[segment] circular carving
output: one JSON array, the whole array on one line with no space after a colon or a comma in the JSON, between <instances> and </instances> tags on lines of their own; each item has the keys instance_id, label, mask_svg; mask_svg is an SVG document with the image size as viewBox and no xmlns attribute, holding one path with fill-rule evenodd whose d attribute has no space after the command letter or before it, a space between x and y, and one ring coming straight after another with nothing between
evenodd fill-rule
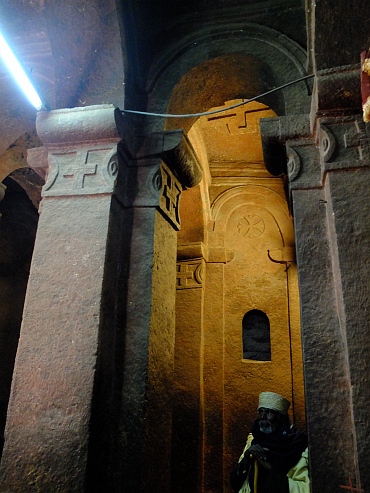
<instances>
[{"instance_id":1,"label":"circular carving","mask_svg":"<svg viewBox=\"0 0 370 493\"><path fill-rule=\"evenodd\" d=\"M263 220L260 216L256 215L248 215L240 219L237 226L239 233L246 237L251 238L257 238L262 235L265 229L265 224Z\"/></svg>"},{"instance_id":2,"label":"circular carving","mask_svg":"<svg viewBox=\"0 0 370 493\"><path fill-rule=\"evenodd\" d=\"M328 162L332 157L336 146L335 139L329 128L322 124L321 123L320 130L320 148L322 157L324 162Z\"/></svg>"},{"instance_id":3,"label":"circular carving","mask_svg":"<svg viewBox=\"0 0 370 493\"><path fill-rule=\"evenodd\" d=\"M160 169L158 169L153 176L152 181L153 188L157 191L161 191L162 187L162 174Z\"/></svg>"},{"instance_id":4,"label":"circular carving","mask_svg":"<svg viewBox=\"0 0 370 493\"><path fill-rule=\"evenodd\" d=\"M288 177L290 182L296 179L298 176L300 172L301 166L301 161L299 156L296 151L292 148L287 146L286 148L287 158L287 165Z\"/></svg>"},{"instance_id":5,"label":"circular carving","mask_svg":"<svg viewBox=\"0 0 370 493\"><path fill-rule=\"evenodd\" d=\"M200 284L202 284L203 280L203 273L204 275L203 265L201 264L199 264L195 270L194 273L194 277L196 281Z\"/></svg>"},{"instance_id":6,"label":"circular carving","mask_svg":"<svg viewBox=\"0 0 370 493\"><path fill-rule=\"evenodd\" d=\"M117 155L115 154L116 155L112 156L108 163L107 169L109 176L114 177L118 174L118 168L117 159Z\"/></svg>"},{"instance_id":7,"label":"circular carving","mask_svg":"<svg viewBox=\"0 0 370 493\"><path fill-rule=\"evenodd\" d=\"M329 140L326 136L325 138L323 138L322 142L322 146L325 153L328 151L329 145Z\"/></svg>"}]
</instances>

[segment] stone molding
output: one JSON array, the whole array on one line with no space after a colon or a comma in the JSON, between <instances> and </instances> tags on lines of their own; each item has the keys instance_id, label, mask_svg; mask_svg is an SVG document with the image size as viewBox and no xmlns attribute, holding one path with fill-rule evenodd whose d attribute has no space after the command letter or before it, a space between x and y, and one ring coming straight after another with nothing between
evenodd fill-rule
<instances>
[{"instance_id":1,"label":"stone molding","mask_svg":"<svg viewBox=\"0 0 370 493\"><path fill-rule=\"evenodd\" d=\"M128 119L123 116L121 111L117 108L115 112L116 125L122 138L121 151L121 156L127 161L129 166L147 166L148 159L160 158L178 178L184 188L191 188L197 185L201 182L203 174L202 167L194 150L186 134L182 129L157 132L150 133L144 136L140 136L136 135L129 123Z\"/></svg>"},{"instance_id":2,"label":"stone molding","mask_svg":"<svg viewBox=\"0 0 370 493\"><path fill-rule=\"evenodd\" d=\"M269 119L265 122L261 121L261 130L263 137L266 168L273 174L287 176L290 193L296 189L322 188L326 173L331 171L355 168L370 167L370 123L363 122L360 114L343 116L327 116L315 118L315 122L311 127L314 131L308 131L307 120L307 115L298 116L296 123L293 127L289 119L285 117ZM280 152L277 156L274 152L278 147ZM285 156L285 163L283 157L283 148Z\"/></svg>"},{"instance_id":3,"label":"stone molding","mask_svg":"<svg viewBox=\"0 0 370 493\"><path fill-rule=\"evenodd\" d=\"M177 253L177 257L178 261L196 259L200 258L204 258L207 260L206 256L207 254L205 246L203 242L194 242L194 243L178 245Z\"/></svg>"},{"instance_id":4,"label":"stone molding","mask_svg":"<svg viewBox=\"0 0 370 493\"><path fill-rule=\"evenodd\" d=\"M106 105L99 105L80 107L38 112L36 122L37 133L46 148L63 147L102 141L116 143L120 137L117 129L115 117L115 106L108 104Z\"/></svg>"},{"instance_id":5,"label":"stone molding","mask_svg":"<svg viewBox=\"0 0 370 493\"><path fill-rule=\"evenodd\" d=\"M334 116L355 114L357 110L361 114L361 93L360 64L341 66L323 70L317 72L315 78L313 92L311 112L312 115L323 116L333 115Z\"/></svg>"},{"instance_id":6,"label":"stone molding","mask_svg":"<svg viewBox=\"0 0 370 493\"><path fill-rule=\"evenodd\" d=\"M117 145L120 139L116 126L114 115L115 106L111 105L101 105L88 107L57 110L48 112L44 111L38 113L36 122L37 132L45 147L32 149L28 153L28 163L39 175L46 179L42 192L42 197L53 196L69 196L112 193L118 172Z\"/></svg>"},{"instance_id":7,"label":"stone molding","mask_svg":"<svg viewBox=\"0 0 370 493\"><path fill-rule=\"evenodd\" d=\"M167 218L176 230L180 230L179 204L182 190L193 187L199 184L202 178L202 169L196 154L184 132L180 130L157 132L140 137L135 135L119 109L115 109L115 116L118 128L122 138L119 148L118 157L120 164L126 168L126 172L121 174L118 178L115 194L125 207L157 207L162 214Z\"/></svg>"}]
</instances>

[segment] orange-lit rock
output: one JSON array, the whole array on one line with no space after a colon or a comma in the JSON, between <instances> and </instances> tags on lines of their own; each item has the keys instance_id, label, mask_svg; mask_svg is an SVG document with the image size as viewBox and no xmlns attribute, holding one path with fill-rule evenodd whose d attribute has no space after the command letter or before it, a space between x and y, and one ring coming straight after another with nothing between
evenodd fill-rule
<instances>
[{"instance_id":1,"label":"orange-lit rock","mask_svg":"<svg viewBox=\"0 0 370 493\"><path fill-rule=\"evenodd\" d=\"M202 186L183 194L181 206L182 229L178 234L178 273L176 313L175 378L175 406L179 416L174 422L175 450L179 450L186 435L190 460L174 458L175 473L192 479L191 469L197 461L202 464L204 488L222 488L217 468L223 468L225 487L228 483L228 474L243 445L245 438L254 418L259 393L264 390L276 391L285 395L292 403L292 417L300 428L305 426L304 398L297 275L294 254L293 220L289 212L281 178L272 177L264 167L258 118L275 116L274 112L262 103L253 102L220 114L200 117L188 134L200 154L204 156L205 177ZM254 309L260 310L268 316L270 323L271 361L255 361L243 359L242 322L245 313ZM242 100L226 101L225 106L240 103ZM203 447L196 446L198 439Z\"/></svg>"}]
</instances>

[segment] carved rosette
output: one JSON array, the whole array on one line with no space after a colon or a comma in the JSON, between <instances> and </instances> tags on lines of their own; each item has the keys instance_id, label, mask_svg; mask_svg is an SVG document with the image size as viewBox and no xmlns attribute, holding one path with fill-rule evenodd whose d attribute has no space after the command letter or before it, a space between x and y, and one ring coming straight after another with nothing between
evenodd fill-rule
<instances>
[{"instance_id":1,"label":"carved rosette","mask_svg":"<svg viewBox=\"0 0 370 493\"><path fill-rule=\"evenodd\" d=\"M335 139L332 133L326 125L321 124L319 128L319 139L320 151L322 158L324 162L329 162L331 159L334 153L336 145Z\"/></svg>"},{"instance_id":2,"label":"carved rosette","mask_svg":"<svg viewBox=\"0 0 370 493\"><path fill-rule=\"evenodd\" d=\"M177 263L176 288L178 289L201 288L203 283L204 278L205 264L204 260L199 259L195 259L192 261L182 261Z\"/></svg>"},{"instance_id":3,"label":"carved rosette","mask_svg":"<svg viewBox=\"0 0 370 493\"><path fill-rule=\"evenodd\" d=\"M265 229L265 224L263 219L259 215L253 214L247 214L239 219L237 226L238 231L243 237L252 239L260 237L264 233Z\"/></svg>"}]
</instances>

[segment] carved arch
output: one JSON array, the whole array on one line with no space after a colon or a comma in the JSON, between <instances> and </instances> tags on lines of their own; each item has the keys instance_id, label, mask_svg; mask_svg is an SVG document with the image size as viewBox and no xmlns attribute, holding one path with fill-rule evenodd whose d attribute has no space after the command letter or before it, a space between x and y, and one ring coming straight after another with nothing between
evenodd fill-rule
<instances>
[{"instance_id":1,"label":"carved arch","mask_svg":"<svg viewBox=\"0 0 370 493\"><path fill-rule=\"evenodd\" d=\"M294 245L294 237L292 223L292 218L289 213L286 200L275 191L265 186L255 185L246 185L232 188L221 194L216 199L212 205L212 216L214 223L213 233L209 235L209 240L216 246L224 246L225 242L226 229L229 218L235 209L244 205L250 203L259 208L266 210L273 219L280 233L282 241L284 247Z\"/></svg>"},{"instance_id":2,"label":"carved arch","mask_svg":"<svg viewBox=\"0 0 370 493\"><path fill-rule=\"evenodd\" d=\"M236 55L234 68L236 71L239 64L240 57L246 57L259 65L259 71L264 73L265 82L257 89L262 92L306 75L306 53L299 45L275 30L255 24L240 24L236 23L231 26L212 29L206 34L199 34L190 36L164 53L153 66L147 84L147 90L149 94L148 111L166 112L176 109L176 105L170 104L170 98L176 86L190 83L182 78L192 70L202 70L202 64L221 57L229 59ZM265 102L279 114L295 114L308 112L310 101L309 97L310 89L308 83L303 82L284 90L284 93L277 93ZM251 94L246 87L243 94L234 93L241 90L226 83L230 94L223 102L217 99L217 91L213 91L216 96L207 98L207 107L201 105L203 101L198 97L206 86L209 74L209 69L203 73L204 86L193 91L191 96L186 102L182 101L180 113L204 111L211 107L223 104L225 100L240 97L251 97L256 95L255 90ZM178 126L188 130L195 121L190 118L176 120ZM150 125L150 131L160 131L163 127L163 122L158 119L152 119ZM218 80L228 81L230 74L230 64L222 72L217 73ZM231 39L230 35L231 31L235 34ZM176 125L172 120L170 126ZM192 72L193 79L196 72Z\"/></svg>"}]
</instances>

